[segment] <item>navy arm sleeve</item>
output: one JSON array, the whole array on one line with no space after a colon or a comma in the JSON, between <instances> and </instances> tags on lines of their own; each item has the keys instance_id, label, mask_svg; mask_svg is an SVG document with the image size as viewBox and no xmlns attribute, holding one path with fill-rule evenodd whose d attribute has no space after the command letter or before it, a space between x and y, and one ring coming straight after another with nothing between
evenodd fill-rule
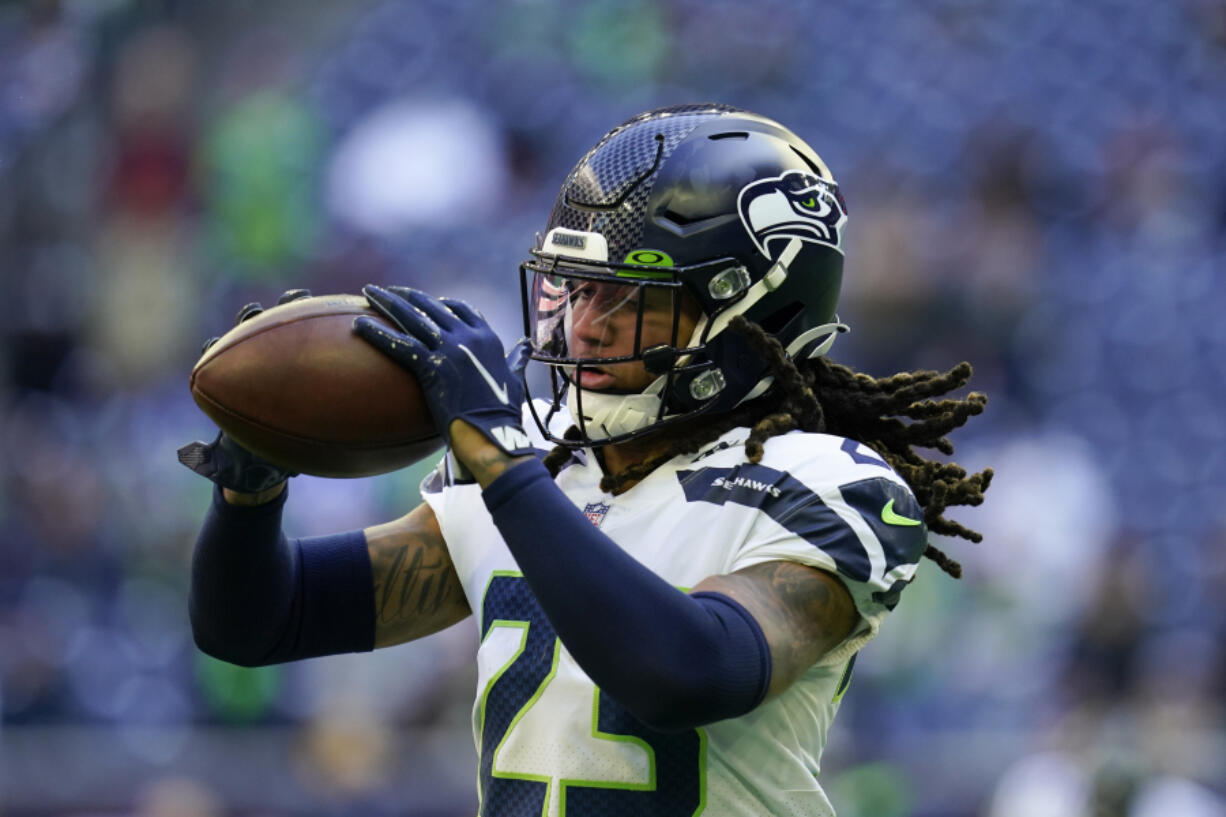
<instances>
[{"instance_id":1,"label":"navy arm sleeve","mask_svg":"<svg viewBox=\"0 0 1226 817\"><path fill-rule=\"evenodd\" d=\"M281 530L281 518L288 487L278 498L264 505L251 507L230 505L217 487L196 544L192 562L189 610L194 638L199 648L213 657L244 666L257 666L331 654L374 649L374 598L372 569L362 530L322 537L287 540Z\"/></svg>"},{"instance_id":2,"label":"navy arm sleeve","mask_svg":"<svg viewBox=\"0 0 1226 817\"><path fill-rule=\"evenodd\" d=\"M769 647L758 623L739 603L719 593L684 594L630 556L596 528L562 493L539 460L509 468L484 490L484 502L531 588L566 648L593 681L648 726L664 730L684 729L740 715L756 707L765 697L771 674Z\"/></svg>"}]
</instances>

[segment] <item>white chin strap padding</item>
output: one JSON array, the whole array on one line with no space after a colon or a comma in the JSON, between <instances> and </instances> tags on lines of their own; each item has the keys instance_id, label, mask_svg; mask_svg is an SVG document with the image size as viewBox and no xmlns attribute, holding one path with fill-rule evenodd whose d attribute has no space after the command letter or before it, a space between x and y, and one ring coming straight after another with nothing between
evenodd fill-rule
<instances>
[{"instance_id":1,"label":"white chin strap padding","mask_svg":"<svg viewBox=\"0 0 1226 817\"><path fill-rule=\"evenodd\" d=\"M567 405L575 425L585 430L587 438L594 441L602 440L639 430L655 422L660 412L662 400L660 396L667 379L663 375L638 394L610 394L580 389L573 381L568 385ZM580 390L584 416L580 419L579 412Z\"/></svg>"}]
</instances>

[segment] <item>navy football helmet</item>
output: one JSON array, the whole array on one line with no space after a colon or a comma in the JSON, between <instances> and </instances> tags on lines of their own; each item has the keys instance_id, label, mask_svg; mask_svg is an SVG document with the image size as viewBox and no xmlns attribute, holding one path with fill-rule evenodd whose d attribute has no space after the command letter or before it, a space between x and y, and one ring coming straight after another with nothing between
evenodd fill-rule
<instances>
[{"instance_id":1,"label":"navy football helmet","mask_svg":"<svg viewBox=\"0 0 1226 817\"><path fill-rule=\"evenodd\" d=\"M772 383L765 363L728 324L740 314L776 338L794 361L824 354L843 327L834 316L842 275L846 207L833 176L821 158L796 135L771 119L719 103L670 107L643 113L613 129L579 161L562 186L546 229L520 270L526 333L533 343L531 358L551 366L552 400L543 418L533 406L538 424L553 442L577 447L622 442L704 414L724 412L765 393ZM633 339L621 344L616 354L592 354L594 343L578 341L579 312L599 289L609 309L634 314ZM655 381L636 393L615 393L599 387L601 366L640 360ZM549 433L550 421L566 405L580 433L576 441ZM671 335L644 330L653 313L656 325L671 320Z\"/></svg>"}]
</instances>

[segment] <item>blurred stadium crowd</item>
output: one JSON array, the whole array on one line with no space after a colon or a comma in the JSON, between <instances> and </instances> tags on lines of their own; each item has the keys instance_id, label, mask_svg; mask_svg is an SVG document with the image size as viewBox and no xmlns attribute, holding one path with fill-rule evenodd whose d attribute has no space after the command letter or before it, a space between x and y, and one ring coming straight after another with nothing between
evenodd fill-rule
<instances>
[{"instance_id":1,"label":"blurred stadium crowd","mask_svg":"<svg viewBox=\"0 0 1226 817\"><path fill-rule=\"evenodd\" d=\"M988 534L982 545L948 544L968 575L958 584L927 565L878 641L866 648L828 750L822 777L842 817L1199 817L1226 813L1226 319L1226 6L1217 0L838 2L695 0L357 0L353 2L64 0L0 5L0 531L0 814L12 815L448 815L473 813L474 760L469 729L475 632L467 623L420 645L248 671L206 659L192 645L186 614L187 561L210 486L175 463L175 447L214 432L189 399L186 376L204 338L225 331L240 305L295 287L354 293L364 282L405 283L470 300L510 339L519 334L517 268L572 162L609 127L641 109L683 101L729 101L782 120L813 144L834 170L850 203L850 248L841 317L854 328L834 356L875 374L972 361L990 410L962 434L959 462L998 470L987 504L956 517ZM295 480L285 523L291 536L323 533L390 519L414 505L422 467L366 481Z\"/></svg>"}]
</instances>

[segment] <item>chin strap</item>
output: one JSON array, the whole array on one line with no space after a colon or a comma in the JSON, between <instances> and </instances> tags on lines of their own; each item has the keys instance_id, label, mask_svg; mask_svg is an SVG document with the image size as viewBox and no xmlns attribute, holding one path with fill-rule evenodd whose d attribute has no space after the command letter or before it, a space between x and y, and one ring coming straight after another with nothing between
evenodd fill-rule
<instances>
[{"instance_id":1,"label":"chin strap","mask_svg":"<svg viewBox=\"0 0 1226 817\"><path fill-rule=\"evenodd\" d=\"M834 323L828 323L817 326L805 331L791 342L785 349L787 356L793 360L811 359L822 356L828 353L838 335L849 332L851 327L840 322L836 314ZM821 342L814 343L821 337Z\"/></svg>"},{"instance_id":2,"label":"chin strap","mask_svg":"<svg viewBox=\"0 0 1226 817\"><path fill-rule=\"evenodd\" d=\"M779 288L787 278L790 265L801 250L803 243L799 238L792 238L763 278L749 288L741 299L710 320L705 314L697 322L689 344L691 348L715 337L726 329L733 318L746 312L760 301L762 297Z\"/></svg>"},{"instance_id":3,"label":"chin strap","mask_svg":"<svg viewBox=\"0 0 1226 817\"><path fill-rule=\"evenodd\" d=\"M785 351L790 359L795 360L811 359L825 355L830 349L838 335L850 331L850 327L838 321L836 315L836 321L814 327L801 334L786 347ZM766 375L737 403L738 406L763 395L775 381L773 375ZM807 354L804 350L811 345ZM815 344L818 339L823 339Z\"/></svg>"},{"instance_id":4,"label":"chin strap","mask_svg":"<svg viewBox=\"0 0 1226 817\"><path fill-rule=\"evenodd\" d=\"M581 389L571 379L567 391L567 405L575 425L586 430L586 438L597 441L636 431L655 421L659 417L667 376L660 376L640 393L633 395L609 394ZM850 327L838 321L820 325L805 331L791 342L785 350L789 358L795 360L811 359L825 355L831 348L838 335L850 331ZM772 375L766 375L736 405L755 399L765 393L775 381ZM579 416L581 397L583 417Z\"/></svg>"}]
</instances>

